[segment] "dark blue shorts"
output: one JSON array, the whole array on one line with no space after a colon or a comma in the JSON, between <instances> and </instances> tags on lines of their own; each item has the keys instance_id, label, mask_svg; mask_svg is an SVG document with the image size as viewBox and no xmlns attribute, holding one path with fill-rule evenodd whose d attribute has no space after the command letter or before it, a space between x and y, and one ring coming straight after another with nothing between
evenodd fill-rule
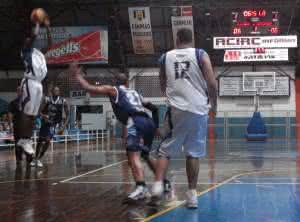
<instances>
[{"instance_id":1,"label":"dark blue shorts","mask_svg":"<svg viewBox=\"0 0 300 222\"><path fill-rule=\"evenodd\" d=\"M40 139L41 138L47 138L52 139L54 135L55 131L55 126L54 128L51 124L45 123L44 122L41 126L39 134Z\"/></svg>"},{"instance_id":2,"label":"dark blue shorts","mask_svg":"<svg viewBox=\"0 0 300 222\"><path fill-rule=\"evenodd\" d=\"M151 151L152 145L154 138L156 129L153 121L151 118L138 116L133 118L133 123L128 126L127 128L128 132L127 139L127 151L136 152L144 152L148 153Z\"/></svg>"}]
</instances>

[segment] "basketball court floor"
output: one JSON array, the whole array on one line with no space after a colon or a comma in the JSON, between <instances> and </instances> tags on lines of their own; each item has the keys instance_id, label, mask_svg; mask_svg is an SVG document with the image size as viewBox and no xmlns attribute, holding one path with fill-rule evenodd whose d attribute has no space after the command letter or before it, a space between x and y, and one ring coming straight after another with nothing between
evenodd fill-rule
<instances>
[{"instance_id":1,"label":"basketball court floor","mask_svg":"<svg viewBox=\"0 0 300 222\"><path fill-rule=\"evenodd\" d=\"M169 177L174 184L176 197L162 202L161 206L151 206L145 202L140 204L129 204L123 201L127 193L133 189L134 185L125 155L120 144L116 143L111 143L110 147L98 147L91 144L87 147L85 143L80 144L80 155L77 154L76 146L69 145L67 151L59 146L54 146L54 152L49 152L43 161L46 163L44 169L39 169L22 167L16 168L12 150L1 151L0 170L0 221L94 221L135 221L178 222L185 221L194 222L213 221L218 222L231 221L283 221L287 222L300 220L300 157L297 143L283 142L250 143L239 141L230 141L225 145L223 141L209 141L207 157L201 161L198 189L199 195L199 208L191 211L184 206L185 193L187 185L184 160L180 155L170 163ZM146 168L146 176L149 187L153 181L153 174Z\"/></svg>"}]
</instances>

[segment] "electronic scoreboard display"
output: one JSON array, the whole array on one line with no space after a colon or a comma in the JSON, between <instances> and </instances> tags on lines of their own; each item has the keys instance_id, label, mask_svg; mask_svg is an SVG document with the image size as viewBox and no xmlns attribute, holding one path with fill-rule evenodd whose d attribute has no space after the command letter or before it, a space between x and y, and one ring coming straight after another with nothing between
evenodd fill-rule
<instances>
[{"instance_id":1,"label":"electronic scoreboard display","mask_svg":"<svg viewBox=\"0 0 300 222\"><path fill-rule=\"evenodd\" d=\"M241 10L236 10L232 12L232 36L239 36L260 35L280 35L279 20L279 12L275 10L267 9L245 9Z\"/></svg>"}]
</instances>

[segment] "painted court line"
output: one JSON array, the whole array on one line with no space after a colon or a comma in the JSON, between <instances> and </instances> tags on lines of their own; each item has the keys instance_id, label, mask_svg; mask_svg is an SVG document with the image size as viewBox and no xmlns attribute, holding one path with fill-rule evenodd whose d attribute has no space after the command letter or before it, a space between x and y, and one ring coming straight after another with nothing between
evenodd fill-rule
<instances>
[{"instance_id":1,"label":"painted court line","mask_svg":"<svg viewBox=\"0 0 300 222\"><path fill-rule=\"evenodd\" d=\"M64 179L68 177L53 177L51 178L47 178L31 179L17 180L1 181L0 180L0 184L14 183L23 182L29 182L44 181L48 181L53 180Z\"/></svg>"},{"instance_id":2,"label":"painted court line","mask_svg":"<svg viewBox=\"0 0 300 222\"><path fill-rule=\"evenodd\" d=\"M132 181L132 182L114 181L70 181L72 182L67 182L65 183L72 184L134 184L136 183ZM259 186L270 185L299 185L300 183L287 182L263 183L265 182L259 183L261 182L245 183L232 183L228 182L230 183L226 183L226 185L255 185ZM197 185L216 185L219 183L197 183ZM176 182L172 184L179 185L188 185L188 183L186 182ZM153 182L147 182L147 184L153 184Z\"/></svg>"},{"instance_id":3,"label":"painted court line","mask_svg":"<svg viewBox=\"0 0 300 222\"><path fill-rule=\"evenodd\" d=\"M65 183L67 182L75 179L78 178L94 173L108 168L118 165L122 163L127 162L127 160L122 160L124 161L120 161L106 166L90 171L86 172L86 173L75 176L68 179L63 180L58 183Z\"/></svg>"},{"instance_id":4,"label":"painted court line","mask_svg":"<svg viewBox=\"0 0 300 222\"><path fill-rule=\"evenodd\" d=\"M218 188L219 187L229 183L239 177L244 176L256 174L258 174L270 172L271 171L255 171L253 172L243 173L235 175L228 179L209 188L199 193L198 192L198 197L203 195L209 192ZM185 203L187 201L183 201L181 202L156 213L144 219L143 222L147 222L168 212L172 210L177 208ZM235 185L239 185L241 184L237 184Z\"/></svg>"}]
</instances>

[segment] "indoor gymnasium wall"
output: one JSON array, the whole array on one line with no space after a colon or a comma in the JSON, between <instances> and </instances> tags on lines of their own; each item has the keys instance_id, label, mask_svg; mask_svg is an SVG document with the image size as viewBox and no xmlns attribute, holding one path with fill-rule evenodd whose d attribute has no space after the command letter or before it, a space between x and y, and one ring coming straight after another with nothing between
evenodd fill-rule
<instances>
[{"instance_id":1,"label":"indoor gymnasium wall","mask_svg":"<svg viewBox=\"0 0 300 222\"><path fill-rule=\"evenodd\" d=\"M215 139L223 139L226 137L229 139L245 139L246 129L248 123L254 111L254 105L253 98L241 97L218 97L218 113L215 121L216 125L214 129L215 133ZM295 138L295 127L291 126L295 123L295 90L294 81L290 80L290 97L277 97L261 98L261 105L260 109L267 126L269 135L271 139L278 139ZM166 98L161 95L160 91L158 74L159 72L158 68L132 68L130 71L130 76L132 80L131 85L133 87L138 91L148 100L158 105L160 110L160 118L162 121L166 108L165 102ZM243 72L249 71L253 71L253 67L249 66L234 66L230 67L215 67L215 72L216 76L221 74L226 75L242 75ZM293 80L294 78L294 66L257 66L255 71L273 71L285 75L290 75ZM224 69L229 71L224 73Z\"/></svg>"},{"instance_id":2,"label":"indoor gymnasium wall","mask_svg":"<svg viewBox=\"0 0 300 222\"><path fill-rule=\"evenodd\" d=\"M295 116L296 105L295 100L295 83L293 79L295 78L294 70L295 70L294 66L259 66L255 68L257 72L263 71L274 72L278 75L279 72L282 75L288 75L292 78L290 82L290 96L278 97L273 96L269 97L260 97L260 110L267 116L273 117L274 115L278 117L285 117L287 114L287 112L290 112L292 116ZM221 116L224 111L231 117L247 117L249 112L253 112L255 108L254 105L254 101L253 97L218 97L218 111ZM228 76L233 76L235 75L240 76L244 72L252 72L252 66L236 66L229 69L231 70L223 75ZM220 75L226 68L222 67L215 67L215 74Z\"/></svg>"},{"instance_id":3,"label":"indoor gymnasium wall","mask_svg":"<svg viewBox=\"0 0 300 222\"><path fill-rule=\"evenodd\" d=\"M272 71L284 75L288 75L291 77L290 84L290 97L260 97L260 107L259 109L266 124L270 140L271 139L288 139L295 138L295 127L293 126L296 122L296 110L295 87L295 81L293 80L295 77L295 66L257 66L255 71ZM254 106L254 101L253 97L218 97L218 111L216 121L220 126L215 128L216 139L223 139L225 136L230 139L244 139L245 137L247 125L255 109ZM243 72L252 71L254 70L251 66L236 66L232 67L216 67L214 72L218 75L222 74L226 76L242 75ZM225 132L225 126L226 124L226 135ZM223 72L228 69L226 73Z\"/></svg>"}]
</instances>

